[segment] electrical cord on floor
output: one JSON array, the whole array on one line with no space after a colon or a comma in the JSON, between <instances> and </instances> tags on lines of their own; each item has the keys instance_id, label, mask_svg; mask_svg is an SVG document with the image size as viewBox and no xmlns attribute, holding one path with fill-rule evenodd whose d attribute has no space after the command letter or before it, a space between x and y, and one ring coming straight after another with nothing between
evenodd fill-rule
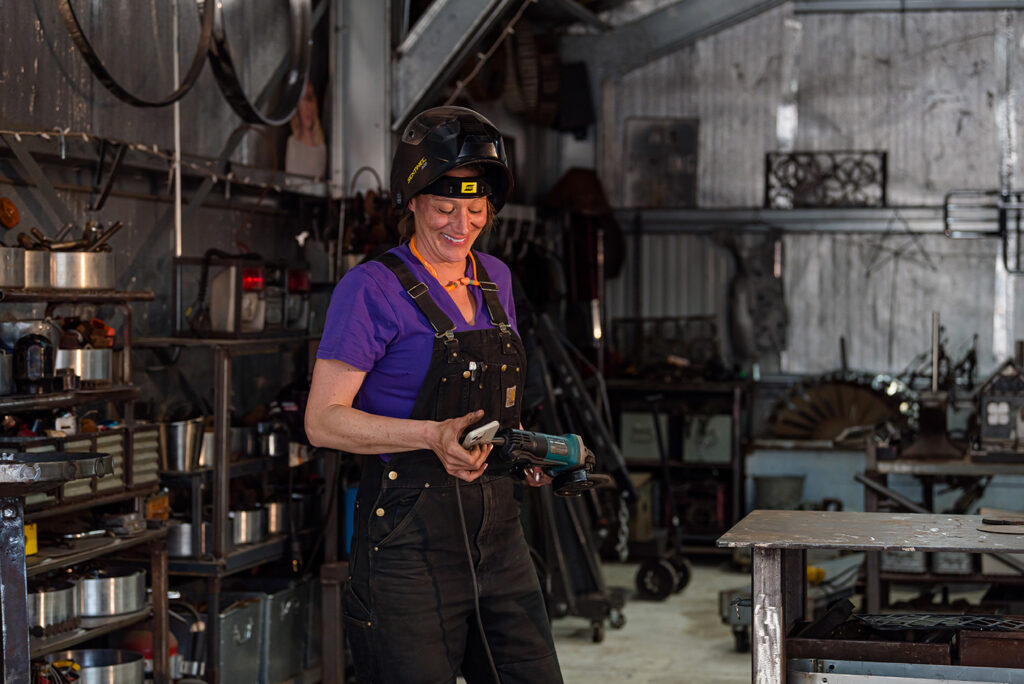
<instances>
[{"instance_id":1,"label":"electrical cord on floor","mask_svg":"<svg viewBox=\"0 0 1024 684\"><path fill-rule=\"evenodd\" d=\"M496 684L501 684L501 679L498 673L488 644L486 634L482 622L479 599L479 587L475 570L461 495L461 481L457 479L455 491L457 504L459 512L462 532L471 576L474 599L474 605L477 625L487 659Z\"/></svg>"}]
</instances>

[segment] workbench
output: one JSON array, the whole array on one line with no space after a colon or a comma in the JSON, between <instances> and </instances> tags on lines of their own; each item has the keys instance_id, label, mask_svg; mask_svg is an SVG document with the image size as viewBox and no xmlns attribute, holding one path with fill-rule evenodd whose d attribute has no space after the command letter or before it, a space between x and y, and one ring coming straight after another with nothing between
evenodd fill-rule
<instances>
[{"instance_id":1,"label":"workbench","mask_svg":"<svg viewBox=\"0 0 1024 684\"><path fill-rule=\"evenodd\" d=\"M985 552L1024 554L1024 535L980 532L983 516L768 510L754 510L718 540L718 546L730 548L751 548L753 553L752 578L753 617L751 646L752 656L752 681L756 684L783 684L786 680L786 637L793 625L803 617L806 592L806 549L834 549L854 551L917 550L930 552L943 551Z\"/></svg>"}]
</instances>

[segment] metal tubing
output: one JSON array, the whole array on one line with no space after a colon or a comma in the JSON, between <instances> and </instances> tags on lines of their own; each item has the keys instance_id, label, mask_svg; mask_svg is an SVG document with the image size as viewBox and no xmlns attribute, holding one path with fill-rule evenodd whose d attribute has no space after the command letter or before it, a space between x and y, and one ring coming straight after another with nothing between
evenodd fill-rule
<instances>
[{"instance_id":1,"label":"metal tubing","mask_svg":"<svg viewBox=\"0 0 1024 684\"><path fill-rule=\"evenodd\" d=\"M932 364L931 387L931 392L938 392L939 356L939 320L940 316L938 311L932 311Z\"/></svg>"},{"instance_id":2,"label":"metal tubing","mask_svg":"<svg viewBox=\"0 0 1024 684\"><path fill-rule=\"evenodd\" d=\"M783 550L774 548L754 547L752 573L752 636L751 643L752 665L752 680L754 684L783 684L785 680L785 607L782 599L783 577Z\"/></svg>"}]
</instances>

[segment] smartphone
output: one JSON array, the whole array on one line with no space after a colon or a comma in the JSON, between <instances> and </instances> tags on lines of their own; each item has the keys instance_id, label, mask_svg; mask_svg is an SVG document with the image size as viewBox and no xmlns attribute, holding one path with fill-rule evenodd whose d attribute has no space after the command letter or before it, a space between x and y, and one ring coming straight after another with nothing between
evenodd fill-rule
<instances>
[{"instance_id":1,"label":"smartphone","mask_svg":"<svg viewBox=\"0 0 1024 684\"><path fill-rule=\"evenodd\" d=\"M465 435L461 445L466 449L470 449L476 445L490 443L494 437L500 425L499 421L495 420L470 431Z\"/></svg>"}]
</instances>

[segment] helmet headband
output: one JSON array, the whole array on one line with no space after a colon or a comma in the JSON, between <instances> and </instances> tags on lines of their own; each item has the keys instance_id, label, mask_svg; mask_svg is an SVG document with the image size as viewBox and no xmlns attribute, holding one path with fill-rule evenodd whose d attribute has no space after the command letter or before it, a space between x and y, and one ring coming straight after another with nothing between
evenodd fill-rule
<instances>
[{"instance_id":1,"label":"helmet headband","mask_svg":"<svg viewBox=\"0 0 1024 684\"><path fill-rule=\"evenodd\" d=\"M485 176L462 177L446 176L441 176L423 189L420 193L448 198L467 199L484 197L492 195L492 189Z\"/></svg>"}]
</instances>

